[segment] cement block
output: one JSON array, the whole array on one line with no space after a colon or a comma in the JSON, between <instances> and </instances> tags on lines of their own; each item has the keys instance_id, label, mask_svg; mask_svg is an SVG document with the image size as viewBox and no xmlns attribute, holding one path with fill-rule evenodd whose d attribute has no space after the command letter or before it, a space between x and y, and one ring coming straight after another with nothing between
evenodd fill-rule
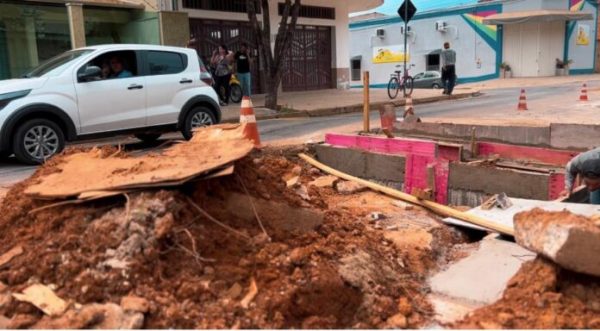
<instances>
[{"instance_id":1,"label":"cement block","mask_svg":"<svg viewBox=\"0 0 600 331\"><path fill-rule=\"evenodd\" d=\"M466 164L450 163L449 190L461 190L481 192L487 194L496 194L504 192L509 196L518 198L542 200L548 200L549 194L549 174L534 173L505 169L500 169Z\"/></svg>"},{"instance_id":2,"label":"cement block","mask_svg":"<svg viewBox=\"0 0 600 331\"><path fill-rule=\"evenodd\" d=\"M475 139L524 145L539 146L550 146L551 140L551 132L550 127L507 126L480 125L464 124L442 123L405 123L399 125L396 131L403 134L412 135L421 135L438 137L453 138L469 141L471 140L473 128L475 131Z\"/></svg>"},{"instance_id":3,"label":"cement block","mask_svg":"<svg viewBox=\"0 0 600 331\"><path fill-rule=\"evenodd\" d=\"M462 318L468 312L478 307L491 304L500 299L509 281L518 271L525 262L534 259L536 255L514 243L499 239L494 235L490 235L483 240L478 249L465 258L453 264L447 269L435 275L429 279L433 297L438 299L433 302L440 320L446 322ZM461 309L456 310L456 305L460 303ZM440 301L440 297L445 299ZM448 302L453 303L449 306Z\"/></svg>"},{"instance_id":4,"label":"cement block","mask_svg":"<svg viewBox=\"0 0 600 331\"><path fill-rule=\"evenodd\" d=\"M585 150L594 148L600 145L600 125L569 124L561 124L553 123L551 126L551 146L555 148L568 149L583 149Z\"/></svg>"},{"instance_id":5,"label":"cement block","mask_svg":"<svg viewBox=\"0 0 600 331\"><path fill-rule=\"evenodd\" d=\"M517 243L550 259L566 269L595 276L600 277L600 227L587 217L573 214L567 211L555 212L550 212L539 209L517 214L514 219L515 229L515 238Z\"/></svg>"},{"instance_id":6,"label":"cement block","mask_svg":"<svg viewBox=\"0 0 600 331\"><path fill-rule=\"evenodd\" d=\"M323 144L315 146L318 160L336 169L354 176L367 179L386 182L403 183L405 174L405 157L397 155L392 155L366 152L361 150L337 147L330 146L330 145Z\"/></svg>"}]
</instances>

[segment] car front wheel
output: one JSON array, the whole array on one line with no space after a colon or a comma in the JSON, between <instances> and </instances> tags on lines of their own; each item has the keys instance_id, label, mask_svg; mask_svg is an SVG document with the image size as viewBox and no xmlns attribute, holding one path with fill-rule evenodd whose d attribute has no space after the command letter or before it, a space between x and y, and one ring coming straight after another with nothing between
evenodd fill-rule
<instances>
[{"instance_id":1,"label":"car front wheel","mask_svg":"<svg viewBox=\"0 0 600 331\"><path fill-rule=\"evenodd\" d=\"M440 89L441 87L439 84L435 83L432 85L433 90L434 89Z\"/></svg>"},{"instance_id":2,"label":"car front wheel","mask_svg":"<svg viewBox=\"0 0 600 331\"><path fill-rule=\"evenodd\" d=\"M192 138L194 129L210 126L216 124L216 120L212 112L206 107L198 106L189 111L186 116L183 128L182 133L185 139L188 140Z\"/></svg>"},{"instance_id":3,"label":"car front wheel","mask_svg":"<svg viewBox=\"0 0 600 331\"><path fill-rule=\"evenodd\" d=\"M23 163L32 164L41 164L51 157L63 150L65 145L65 137L63 132L59 126L54 122L46 119L34 119L25 122L17 128L14 138L13 145L13 150L17 159Z\"/></svg>"}]
</instances>

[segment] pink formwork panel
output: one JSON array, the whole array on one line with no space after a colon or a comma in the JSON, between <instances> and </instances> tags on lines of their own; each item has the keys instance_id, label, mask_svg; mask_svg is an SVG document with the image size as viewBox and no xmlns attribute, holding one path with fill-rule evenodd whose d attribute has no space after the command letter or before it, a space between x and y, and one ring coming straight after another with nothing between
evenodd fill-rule
<instances>
[{"instance_id":1,"label":"pink formwork panel","mask_svg":"<svg viewBox=\"0 0 600 331\"><path fill-rule=\"evenodd\" d=\"M575 152L554 149L513 145L485 142L480 142L478 145L478 156L485 156L498 155L502 158L514 160L524 160L559 166L564 166L574 157L579 153Z\"/></svg>"},{"instance_id":2,"label":"pink formwork panel","mask_svg":"<svg viewBox=\"0 0 600 331\"><path fill-rule=\"evenodd\" d=\"M406 157L405 179L404 188L405 192L410 193L416 188L425 189L429 188L427 167L433 167L434 171L434 180L435 200L440 203L447 204L447 195L449 171L449 162L454 161L460 161L460 146L439 145L437 142L424 140L397 138L392 139L380 137L334 134L327 134L325 138L325 142L333 146L351 148L377 153L382 153L394 155L402 155Z\"/></svg>"},{"instance_id":3,"label":"pink formwork panel","mask_svg":"<svg viewBox=\"0 0 600 331\"><path fill-rule=\"evenodd\" d=\"M549 186L548 190L549 200L555 200L559 198L561 193L565 188L565 174L561 173L551 173L550 175L549 182Z\"/></svg>"}]
</instances>

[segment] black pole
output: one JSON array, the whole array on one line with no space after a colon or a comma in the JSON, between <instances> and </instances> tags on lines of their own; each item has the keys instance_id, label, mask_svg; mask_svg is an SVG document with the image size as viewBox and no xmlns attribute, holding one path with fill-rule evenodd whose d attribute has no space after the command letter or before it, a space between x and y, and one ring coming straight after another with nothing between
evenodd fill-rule
<instances>
[{"instance_id":1,"label":"black pole","mask_svg":"<svg viewBox=\"0 0 600 331\"><path fill-rule=\"evenodd\" d=\"M405 26L404 33L404 70L403 74L405 78L407 75L407 55L408 57L407 45L408 21L408 2L405 1L405 11L404 28ZM404 91L403 92L405 98L407 96L406 95Z\"/></svg>"}]
</instances>

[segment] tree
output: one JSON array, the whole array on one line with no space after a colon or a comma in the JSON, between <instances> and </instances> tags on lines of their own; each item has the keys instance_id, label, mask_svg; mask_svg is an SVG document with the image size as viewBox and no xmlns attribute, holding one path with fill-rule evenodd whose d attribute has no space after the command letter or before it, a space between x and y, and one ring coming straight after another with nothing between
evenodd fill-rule
<instances>
[{"instance_id":1,"label":"tree","mask_svg":"<svg viewBox=\"0 0 600 331\"><path fill-rule=\"evenodd\" d=\"M247 14L254 32L259 51L261 61L265 67L267 93L265 101L265 107L271 109L277 109L278 89L280 85L282 78L283 65L287 56L287 49L290 47L300 11L301 4L301 0L285 0L281 19L275 40L274 48L271 47L271 30L269 6L269 0L247 0ZM262 23L258 21L257 14L257 7L259 3L262 10Z\"/></svg>"}]
</instances>

